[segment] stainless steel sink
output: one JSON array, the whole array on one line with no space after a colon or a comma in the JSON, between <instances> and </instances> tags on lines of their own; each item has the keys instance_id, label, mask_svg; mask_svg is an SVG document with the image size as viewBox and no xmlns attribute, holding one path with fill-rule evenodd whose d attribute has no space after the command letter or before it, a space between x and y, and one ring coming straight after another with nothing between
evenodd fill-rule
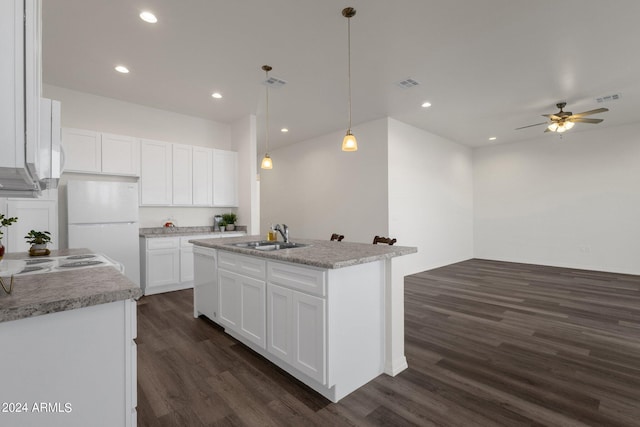
<instances>
[{"instance_id":1,"label":"stainless steel sink","mask_svg":"<svg viewBox=\"0 0 640 427\"><path fill-rule=\"evenodd\" d=\"M285 243L286 242L263 241L250 241L252 242L231 243L230 246L240 247L249 249L253 249L263 251L271 251L287 249L306 247L310 245L306 244L303 244L291 242Z\"/></svg>"}]
</instances>

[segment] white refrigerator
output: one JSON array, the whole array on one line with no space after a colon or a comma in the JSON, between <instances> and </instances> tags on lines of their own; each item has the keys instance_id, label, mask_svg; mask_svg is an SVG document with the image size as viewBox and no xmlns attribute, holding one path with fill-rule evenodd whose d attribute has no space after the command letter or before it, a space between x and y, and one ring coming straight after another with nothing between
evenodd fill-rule
<instances>
[{"instance_id":1,"label":"white refrigerator","mask_svg":"<svg viewBox=\"0 0 640 427\"><path fill-rule=\"evenodd\" d=\"M140 282L138 203L138 183L123 182L68 180L67 187L68 239L69 248L89 248L92 252L104 254L123 265L125 274L128 278L139 286Z\"/></svg>"}]
</instances>

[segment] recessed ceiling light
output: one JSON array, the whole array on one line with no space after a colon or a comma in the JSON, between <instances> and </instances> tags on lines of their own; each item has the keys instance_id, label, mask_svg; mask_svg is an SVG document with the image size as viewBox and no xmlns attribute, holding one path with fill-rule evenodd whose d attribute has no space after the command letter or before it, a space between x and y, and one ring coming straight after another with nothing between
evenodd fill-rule
<instances>
[{"instance_id":1,"label":"recessed ceiling light","mask_svg":"<svg viewBox=\"0 0 640 427\"><path fill-rule=\"evenodd\" d=\"M216 92L215 92L211 95L213 98L220 99L222 98L222 96L220 93Z\"/></svg>"},{"instance_id":2,"label":"recessed ceiling light","mask_svg":"<svg viewBox=\"0 0 640 427\"><path fill-rule=\"evenodd\" d=\"M115 67L115 70L121 73L125 73L123 74L129 73L129 69L126 67L122 65L119 65Z\"/></svg>"},{"instance_id":3,"label":"recessed ceiling light","mask_svg":"<svg viewBox=\"0 0 640 427\"><path fill-rule=\"evenodd\" d=\"M429 102L427 101L425 102L421 105L423 108L427 108L431 106L432 104Z\"/></svg>"},{"instance_id":4,"label":"recessed ceiling light","mask_svg":"<svg viewBox=\"0 0 640 427\"><path fill-rule=\"evenodd\" d=\"M282 128L281 131L283 133L287 133L289 131L288 128Z\"/></svg>"},{"instance_id":5,"label":"recessed ceiling light","mask_svg":"<svg viewBox=\"0 0 640 427\"><path fill-rule=\"evenodd\" d=\"M494 137L490 137L489 140L492 141L496 140L498 138Z\"/></svg>"},{"instance_id":6,"label":"recessed ceiling light","mask_svg":"<svg viewBox=\"0 0 640 427\"><path fill-rule=\"evenodd\" d=\"M154 14L148 11L144 11L139 15L142 20L149 23L157 23L158 20Z\"/></svg>"}]
</instances>

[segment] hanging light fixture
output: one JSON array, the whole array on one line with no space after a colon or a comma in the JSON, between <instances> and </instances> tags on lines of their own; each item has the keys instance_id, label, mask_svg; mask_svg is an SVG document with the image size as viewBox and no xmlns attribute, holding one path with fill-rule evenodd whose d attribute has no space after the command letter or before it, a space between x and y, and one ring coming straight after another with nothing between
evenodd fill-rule
<instances>
[{"instance_id":1,"label":"hanging light fixture","mask_svg":"<svg viewBox=\"0 0 640 427\"><path fill-rule=\"evenodd\" d=\"M561 122L554 122L549 125L548 128L550 131L555 132L562 133L573 128L574 124L573 122L567 121L563 121Z\"/></svg>"},{"instance_id":2,"label":"hanging light fixture","mask_svg":"<svg viewBox=\"0 0 640 427\"><path fill-rule=\"evenodd\" d=\"M357 142L355 136L351 132L351 58L351 47L350 24L350 19L356 14L356 10L350 6L342 10L342 15L347 18L348 24L348 98L349 122L348 129L342 143L342 151L357 151Z\"/></svg>"},{"instance_id":3,"label":"hanging light fixture","mask_svg":"<svg viewBox=\"0 0 640 427\"><path fill-rule=\"evenodd\" d=\"M268 153L269 129L269 87L267 83L266 88L266 103L265 126L265 155L261 163L261 169L273 169L273 163ZM266 80L269 80L268 74L272 69L272 67L268 65L263 65L261 70L264 70L266 74Z\"/></svg>"}]
</instances>

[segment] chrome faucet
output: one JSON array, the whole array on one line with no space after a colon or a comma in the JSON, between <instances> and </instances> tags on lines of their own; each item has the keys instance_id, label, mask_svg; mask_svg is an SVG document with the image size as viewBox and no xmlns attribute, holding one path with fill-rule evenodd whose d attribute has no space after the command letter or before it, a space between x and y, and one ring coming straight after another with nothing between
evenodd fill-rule
<instances>
[{"instance_id":1,"label":"chrome faucet","mask_svg":"<svg viewBox=\"0 0 640 427\"><path fill-rule=\"evenodd\" d=\"M289 230L287 225L285 224L278 224L274 227L276 231L280 232L283 238L285 243L289 243Z\"/></svg>"}]
</instances>

